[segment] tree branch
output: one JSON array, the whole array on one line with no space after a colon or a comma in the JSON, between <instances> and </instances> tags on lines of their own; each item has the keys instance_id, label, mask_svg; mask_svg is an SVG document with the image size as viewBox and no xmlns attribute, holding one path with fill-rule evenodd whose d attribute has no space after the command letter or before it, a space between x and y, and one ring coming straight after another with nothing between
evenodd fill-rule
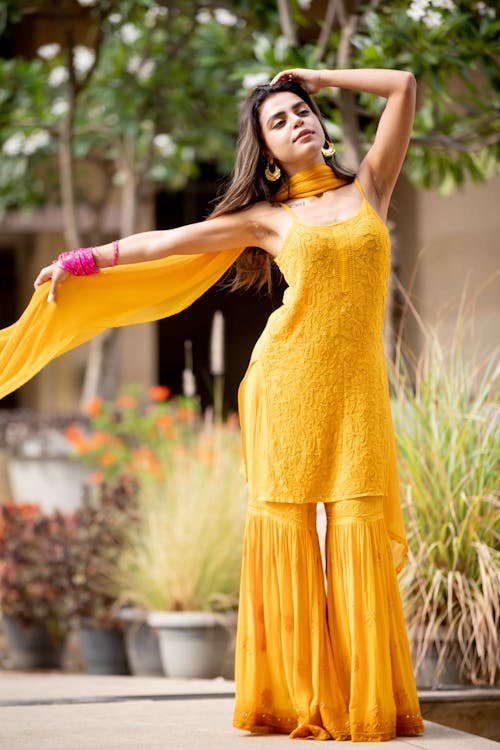
<instances>
[{"instance_id":1,"label":"tree branch","mask_svg":"<svg viewBox=\"0 0 500 750\"><path fill-rule=\"evenodd\" d=\"M348 165L355 169L359 166L362 157L359 120L356 113L356 100L354 92L346 89L339 89L339 109L341 116L343 128L343 136L344 156ZM351 40L356 30L359 18L357 12L358 2L352 3L350 9L348 9L346 0L338 0L337 7L337 12L341 28L341 34L337 57L337 69L349 68L351 60Z\"/></svg>"},{"instance_id":2,"label":"tree branch","mask_svg":"<svg viewBox=\"0 0 500 750\"><path fill-rule=\"evenodd\" d=\"M429 146L438 149L445 149L454 150L461 153L476 153L485 148L491 147L500 143L500 134L492 133L478 141L476 140L468 142L464 142L452 137L436 134L430 134L426 136L415 136L410 139L410 146Z\"/></svg>"},{"instance_id":3,"label":"tree branch","mask_svg":"<svg viewBox=\"0 0 500 750\"><path fill-rule=\"evenodd\" d=\"M328 0L328 3L323 24L320 33L317 44L317 51L315 55L315 61L318 62L322 61L327 50L329 38L331 34L337 11L338 0Z\"/></svg>"},{"instance_id":4,"label":"tree branch","mask_svg":"<svg viewBox=\"0 0 500 750\"><path fill-rule=\"evenodd\" d=\"M277 4L280 18L281 31L291 46L297 46L298 42L296 30L288 0L277 0Z\"/></svg>"}]
</instances>

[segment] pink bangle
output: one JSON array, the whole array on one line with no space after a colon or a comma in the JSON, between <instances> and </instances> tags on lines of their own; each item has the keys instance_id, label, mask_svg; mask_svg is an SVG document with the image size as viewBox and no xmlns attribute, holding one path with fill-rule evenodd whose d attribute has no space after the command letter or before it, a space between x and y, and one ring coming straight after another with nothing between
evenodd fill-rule
<instances>
[{"instance_id":1,"label":"pink bangle","mask_svg":"<svg viewBox=\"0 0 500 750\"><path fill-rule=\"evenodd\" d=\"M114 240L113 243L113 251L112 262L112 266L116 266L118 261L119 247L119 240Z\"/></svg>"},{"instance_id":2,"label":"pink bangle","mask_svg":"<svg viewBox=\"0 0 500 750\"><path fill-rule=\"evenodd\" d=\"M89 275L99 273L101 269L96 265L91 246L87 248L80 248L76 250L61 252L55 262L62 268L73 275L78 276Z\"/></svg>"}]
</instances>

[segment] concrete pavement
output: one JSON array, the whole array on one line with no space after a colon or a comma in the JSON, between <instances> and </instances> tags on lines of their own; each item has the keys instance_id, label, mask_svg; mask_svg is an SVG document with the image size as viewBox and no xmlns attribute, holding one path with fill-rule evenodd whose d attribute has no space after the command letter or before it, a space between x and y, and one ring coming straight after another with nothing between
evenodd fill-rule
<instances>
[{"instance_id":1,"label":"concrete pavement","mask_svg":"<svg viewBox=\"0 0 500 750\"><path fill-rule=\"evenodd\" d=\"M0 673L0 750L163 750L277 750L288 747L292 750L311 750L311 741L291 740L286 735L256 736L232 728L234 683L220 679L182 681L163 678L128 677L54 673L26 673L5 671ZM499 743L445 727L426 721L426 733L420 737L394 739L389 746L395 750L486 750L500 747ZM357 748L373 749L373 743L356 743Z\"/></svg>"}]
</instances>

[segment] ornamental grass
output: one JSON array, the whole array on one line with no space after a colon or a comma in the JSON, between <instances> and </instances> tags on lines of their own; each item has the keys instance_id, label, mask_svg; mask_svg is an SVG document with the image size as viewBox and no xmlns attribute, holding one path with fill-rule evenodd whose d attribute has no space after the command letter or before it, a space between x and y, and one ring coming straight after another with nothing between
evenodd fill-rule
<instances>
[{"instance_id":1,"label":"ornamental grass","mask_svg":"<svg viewBox=\"0 0 500 750\"><path fill-rule=\"evenodd\" d=\"M238 599L244 522L246 507L246 488L241 471L240 429L234 422L204 426L198 433L195 440L180 446L168 459L160 478L144 476L139 493L136 521L129 528L115 574L115 582L120 590L122 603L149 610L221 611L236 608Z\"/></svg>"},{"instance_id":2,"label":"ornamental grass","mask_svg":"<svg viewBox=\"0 0 500 750\"><path fill-rule=\"evenodd\" d=\"M440 343L437 331L420 323L424 336L424 351L411 373L400 351L390 371L393 415L396 435L401 490L409 543L408 558L400 578L403 599L416 670L433 650L437 650L438 660L434 681L436 686L448 658L458 656L461 678L473 683L495 685L500 675L500 656L498 632L500 618L500 424L498 351L481 358L471 355L472 339L464 334L465 321L459 316L452 344L447 348Z\"/></svg>"}]
</instances>

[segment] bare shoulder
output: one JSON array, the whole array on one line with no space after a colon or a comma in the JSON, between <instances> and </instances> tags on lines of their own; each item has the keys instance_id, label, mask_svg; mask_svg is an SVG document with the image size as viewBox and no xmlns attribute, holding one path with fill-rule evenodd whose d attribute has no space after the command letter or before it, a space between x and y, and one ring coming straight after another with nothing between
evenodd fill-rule
<instances>
[{"instance_id":1,"label":"bare shoulder","mask_svg":"<svg viewBox=\"0 0 500 750\"><path fill-rule=\"evenodd\" d=\"M273 252L275 243L274 239L282 236L282 224L287 223L287 218L286 213L280 205L276 203L270 203L266 201L260 201L237 212L239 222L245 226L246 233L251 235L254 239L256 245Z\"/></svg>"}]
</instances>

